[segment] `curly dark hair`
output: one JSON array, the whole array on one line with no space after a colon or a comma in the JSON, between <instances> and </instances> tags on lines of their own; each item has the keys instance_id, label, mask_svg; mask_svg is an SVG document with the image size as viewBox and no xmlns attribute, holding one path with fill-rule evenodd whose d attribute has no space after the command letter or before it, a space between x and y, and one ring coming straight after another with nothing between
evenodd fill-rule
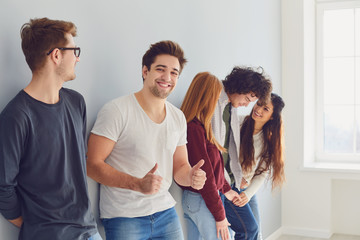
<instances>
[{"instance_id":1,"label":"curly dark hair","mask_svg":"<svg viewBox=\"0 0 360 240\"><path fill-rule=\"evenodd\" d=\"M259 100L260 103L264 103L268 101L272 90L272 84L268 76L266 76L262 67L255 69L251 67L245 67L237 66L233 68L230 74L226 76L225 80L223 80L224 89L227 94L232 94L236 93L239 94L245 94L253 92Z\"/></svg>"}]
</instances>

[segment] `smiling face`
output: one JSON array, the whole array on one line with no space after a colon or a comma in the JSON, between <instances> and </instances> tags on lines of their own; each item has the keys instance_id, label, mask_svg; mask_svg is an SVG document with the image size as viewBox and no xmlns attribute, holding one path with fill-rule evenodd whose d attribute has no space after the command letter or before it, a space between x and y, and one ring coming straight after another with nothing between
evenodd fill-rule
<instances>
[{"instance_id":1,"label":"smiling face","mask_svg":"<svg viewBox=\"0 0 360 240\"><path fill-rule=\"evenodd\" d=\"M254 105L252 113L252 118L253 118L255 122L263 123L264 124L269 121L272 117L274 107L270 100L267 104L262 106L258 105L258 103Z\"/></svg>"},{"instance_id":2,"label":"smiling face","mask_svg":"<svg viewBox=\"0 0 360 240\"><path fill-rule=\"evenodd\" d=\"M160 55L155 58L155 61L151 65L150 70L144 65L142 71L144 82L144 88L148 88L153 95L160 98L164 99L168 97L168 95L172 92L176 85L179 76L180 70L180 65L178 60L176 57L169 55Z\"/></svg>"},{"instance_id":3,"label":"smiling face","mask_svg":"<svg viewBox=\"0 0 360 240\"><path fill-rule=\"evenodd\" d=\"M248 106L250 102L253 102L258 99L255 95L254 93L250 92L251 93L243 94L234 93L232 94L228 94L229 101L231 102L232 106L233 107L235 108L243 106Z\"/></svg>"}]
</instances>

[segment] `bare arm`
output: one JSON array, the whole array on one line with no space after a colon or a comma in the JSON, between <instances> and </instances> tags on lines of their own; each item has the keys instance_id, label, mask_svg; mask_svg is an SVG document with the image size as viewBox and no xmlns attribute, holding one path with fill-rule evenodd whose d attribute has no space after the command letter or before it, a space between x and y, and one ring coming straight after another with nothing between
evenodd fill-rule
<instances>
[{"instance_id":1,"label":"bare arm","mask_svg":"<svg viewBox=\"0 0 360 240\"><path fill-rule=\"evenodd\" d=\"M157 192L160 188L162 177L154 174L157 168L157 164L142 178L137 178L126 173L117 170L105 162L105 160L110 154L115 146L115 142L105 137L99 136L100 135L91 134L89 138L88 144L87 163L87 175L96 181L104 185L121 188L128 189L141 192L145 194L152 194Z\"/></svg>"},{"instance_id":2,"label":"bare arm","mask_svg":"<svg viewBox=\"0 0 360 240\"><path fill-rule=\"evenodd\" d=\"M206 175L204 171L199 168L204 164L204 160L200 160L193 168L189 165L186 145L182 145L177 147L173 156L173 173L175 181L180 185L185 186L190 186L193 188L198 190L203 188L206 180Z\"/></svg>"},{"instance_id":3,"label":"bare arm","mask_svg":"<svg viewBox=\"0 0 360 240\"><path fill-rule=\"evenodd\" d=\"M21 216L17 218L12 220L8 220L9 222L20 228L23 222L22 216Z\"/></svg>"}]
</instances>

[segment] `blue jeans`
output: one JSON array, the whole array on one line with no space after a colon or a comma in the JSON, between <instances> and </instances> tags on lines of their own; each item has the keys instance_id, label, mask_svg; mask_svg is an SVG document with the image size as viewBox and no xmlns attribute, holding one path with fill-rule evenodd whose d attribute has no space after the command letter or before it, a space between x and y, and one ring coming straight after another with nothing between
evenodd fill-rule
<instances>
[{"instance_id":1,"label":"blue jeans","mask_svg":"<svg viewBox=\"0 0 360 240\"><path fill-rule=\"evenodd\" d=\"M226 216L228 220L231 225L231 229L235 232L235 240L257 240L258 236L258 225L253 213L250 207L249 203L242 207L235 206L232 202L225 198L224 204L225 206ZM239 193L241 192L235 187L233 187L233 190Z\"/></svg>"},{"instance_id":2,"label":"blue jeans","mask_svg":"<svg viewBox=\"0 0 360 240\"><path fill-rule=\"evenodd\" d=\"M204 200L201 195L201 194L186 190L184 190L182 198L182 205L184 213L184 217L187 228L187 238L190 240L200 240L204 239L209 240L217 240L222 238L217 238L216 227L216 222L212 214L207 207Z\"/></svg>"},{"instance_id":3,"label":"blue jeans","mask_svg":"<svg viewBox=\"0 0 360 240\"><path fill-rule=\"evenodd\" d=\"M87 239L90 240L102 240L102 238L98 232L97 233L89 238Z\"/></svg>"},{"instance_id":4,"label":"blue jeans","mask_svg":"<svg viewBox=\"0 0 360 240\"><path fill-rule=\"evenodd\" d=\"M258 236L257 240L263 240L261 232L260 214L259 211L257 196L255 194L250 200L248 203L250 207L258 225Z\"/></svg>"},{"instance_id":5,"label":"blue jeans","mask_svg":"<svg viewBox=\"0 0 360 240\"><path fill-rule=\"evenodd\" d=\"M106 219L107 218L101 219L104 226L106 235L106 240L118 240L122 239L127 240L146 240L151 239L174 240L183 240L183 234L179 219L176 212L174 208L169 209L161 212L158 212L148 216L131 218L121 217Z\"/></svg>"}]
</instances>

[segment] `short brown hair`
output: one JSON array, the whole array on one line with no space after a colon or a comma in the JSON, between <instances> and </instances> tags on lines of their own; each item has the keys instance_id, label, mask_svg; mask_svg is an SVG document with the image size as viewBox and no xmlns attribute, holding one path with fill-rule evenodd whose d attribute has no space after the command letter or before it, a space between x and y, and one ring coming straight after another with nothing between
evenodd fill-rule
<instances>
[{"instance_id":1,"label":"short brown hair","mask_svg":"<svg viewBox=\"0 0 360 240\"><path fill-rule=\"evenodd\" d=\"M42 67L45 61L46 55L49 50L56 47L62 47L67 44L67 40L65 34L70 33L74 37L76 36L77 30L75 25L71 22L64 21L58 20L51 20L47 18L42 18L40 19L32 19L27 23L24 24L21 28L22 49L25 56L26 61L33 72L37 70Z\"/></svg>"},{"instance_id":2,"label":"short brown hair","mask_svg":"<svg viewBox=\"0 0 360 240\"><path fill-rule=\"evenodd\" d=\"M180 66L180 74L187 60L185 59L183 50L180 46L180 45L172 41L166 40L168 41L161 41L151 45L150 47L144 55L142 59L142 66L146 66L150 71L151 64L154 63L155 59L158 55L162 55L165 54L173 56L177 58L179 62Z\"/></svg>"}]
</instances>

